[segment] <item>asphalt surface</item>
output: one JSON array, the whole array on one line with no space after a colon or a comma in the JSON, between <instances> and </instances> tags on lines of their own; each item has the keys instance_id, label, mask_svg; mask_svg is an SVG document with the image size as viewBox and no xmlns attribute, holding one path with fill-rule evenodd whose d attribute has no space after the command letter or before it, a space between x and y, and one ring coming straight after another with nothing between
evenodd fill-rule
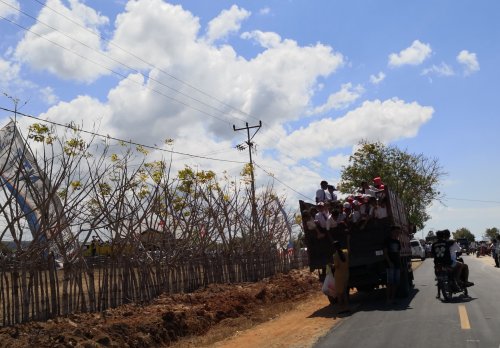
<instances>
[{"instance_id":1,"label":"asphalt surface","mask_svg":"<svg viewBox=\"0 0 500 348\"><path fill-rule=\"evenodd\" d=\"M314 348L348 347L382 347L386 348L399 347L465 347L469 348L484 347L500 348L500 270L472 256L463 256L470 269L470 280L476 285L469 288L469 298L455 296L452 302L446 303L436 299L436 291L432 259L426 259L415 272L415 287L407 299L399 299L396 305L388 305L385 301L385 289L380 289L368 294L354 295L351 301L352 313L347 315L325 336L318 341Z\"/></svg>"}]
</instances>

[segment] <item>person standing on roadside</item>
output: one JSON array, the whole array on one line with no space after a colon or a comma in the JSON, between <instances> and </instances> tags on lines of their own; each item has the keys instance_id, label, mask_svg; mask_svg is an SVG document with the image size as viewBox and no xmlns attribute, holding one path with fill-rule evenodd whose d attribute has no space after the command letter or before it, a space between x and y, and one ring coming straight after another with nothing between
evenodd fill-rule
<instances>
[{"instance_id":1,"label":"person standing on roadside","mask_svg":"<svg viewBox=\"0 0 500 348\"><path fill-rule=\"evenodd\" d=\"M496 267L500 267L500 234L495 238L497 239L496 250L496 261L495 263Z\"/></svg>"},{"instance_id":2,"label":"person standing on roadside","mask_svg":"<svg viewBox=\"0 0 500 348\"><path fill-rule=\"evenodd\" d=\"M395 296L400 282L401 266L400 254L401 250L401 244L399 240L399 236L401 232L401 227L394 225L390 229L390 237L386 241L384 251L384 253L387 265L386 271L387 273L387 286L386 290L387 302L389 304L395 304Z\"/></svg>"},{"instance_id":3,"label":"person standing on roadside","mask_svg":"<svg viewBox=\"0 0 500 348\"><path fill-rule=\"evenodd\" d=\"M495 267L499 268L498 247L500 243L499 236L498 236L492 239L491 254L495 262Z\"/></svg>"}]
</instances>

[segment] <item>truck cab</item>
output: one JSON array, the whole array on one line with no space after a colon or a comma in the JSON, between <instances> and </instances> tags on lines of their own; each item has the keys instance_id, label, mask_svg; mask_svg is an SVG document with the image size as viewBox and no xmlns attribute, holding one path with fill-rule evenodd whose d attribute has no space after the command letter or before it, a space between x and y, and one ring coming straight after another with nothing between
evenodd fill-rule
<instances>
[{"instance_id":1,"label":"truck cab","mask_svg":"<svg viewBox=\"0 0 500 348\"><path fill-rule=\"evenodd\" d=\"M468 256L470 252L470 243L468 239L466 238L457 238L456 243L460 246L461 250L462 253L466 253Z\"/></svg>"}]
</instances>

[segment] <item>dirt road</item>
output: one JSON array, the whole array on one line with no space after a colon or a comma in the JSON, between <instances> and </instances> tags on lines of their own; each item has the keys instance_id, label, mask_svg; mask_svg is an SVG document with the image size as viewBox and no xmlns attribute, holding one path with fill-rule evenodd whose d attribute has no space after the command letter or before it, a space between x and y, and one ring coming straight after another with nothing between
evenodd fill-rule
<instances>
[{"instance_id":1,"label":"dirt road","mask_svg":"<svg viewBox=\"0 0 500 348\"><path fill-rule=\"evenodd\" d=\"M340 319L329 304L328 299L323 294L319 293L310 299L300 304L292 310L284 313L275 319L257 326L251 330L237 333L235 336L210 346L214 348L226 348L237 347L242 348L265 347L273 348L284 347L291 347L295 348L310 347L321 337L329 331Z\"/></svg>"},{"instance_id":2,"label":"dirt road","mask_svg":"<svg viewBox=\"0 0 500 348\"><path fill-rule=\"evenodd\" d=\"M345 314L338 314L336 308L329 305L328 299L318 290L305 300L276 315L273 319L260 324L251 326L247 328L243 326L229 337L217 342L217 335L225 335L217 332L218 328L210 331L203 337L181 342L176 348L198 347L219 348L230 348L234 347L243 348L268 347L273 348L287 347L296 348L308 348L313 346L315 342L341 321ZM422 261L413 261L412 268L416 269L421 265ZM356 305L351 305L351 310L356 311Z\"/></svg>"}]
</instances>

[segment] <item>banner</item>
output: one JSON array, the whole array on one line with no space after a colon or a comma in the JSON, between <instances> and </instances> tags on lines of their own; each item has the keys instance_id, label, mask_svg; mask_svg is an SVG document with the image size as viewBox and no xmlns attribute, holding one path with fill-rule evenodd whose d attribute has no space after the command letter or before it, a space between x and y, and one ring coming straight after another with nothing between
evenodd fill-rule
<instances>
[{"instance_id":1,"label":"banner","mask_svg":"<svg viewBox=\"0 0 500 348\"><path fill-rule=\"evenodd\" d=\"M11 121L4 128L0 129L0 183L12 197L16 199L23 216L27 221L34 241L42 243L46 241L50 243L51 250L56 251L66 250L69 245L73 243L74 239L66 219L61 202L45 173L39 168L31 151L17 129L15 122ZM54 242L58 248L54 250Z\"/></svg>"}]
</instances>

